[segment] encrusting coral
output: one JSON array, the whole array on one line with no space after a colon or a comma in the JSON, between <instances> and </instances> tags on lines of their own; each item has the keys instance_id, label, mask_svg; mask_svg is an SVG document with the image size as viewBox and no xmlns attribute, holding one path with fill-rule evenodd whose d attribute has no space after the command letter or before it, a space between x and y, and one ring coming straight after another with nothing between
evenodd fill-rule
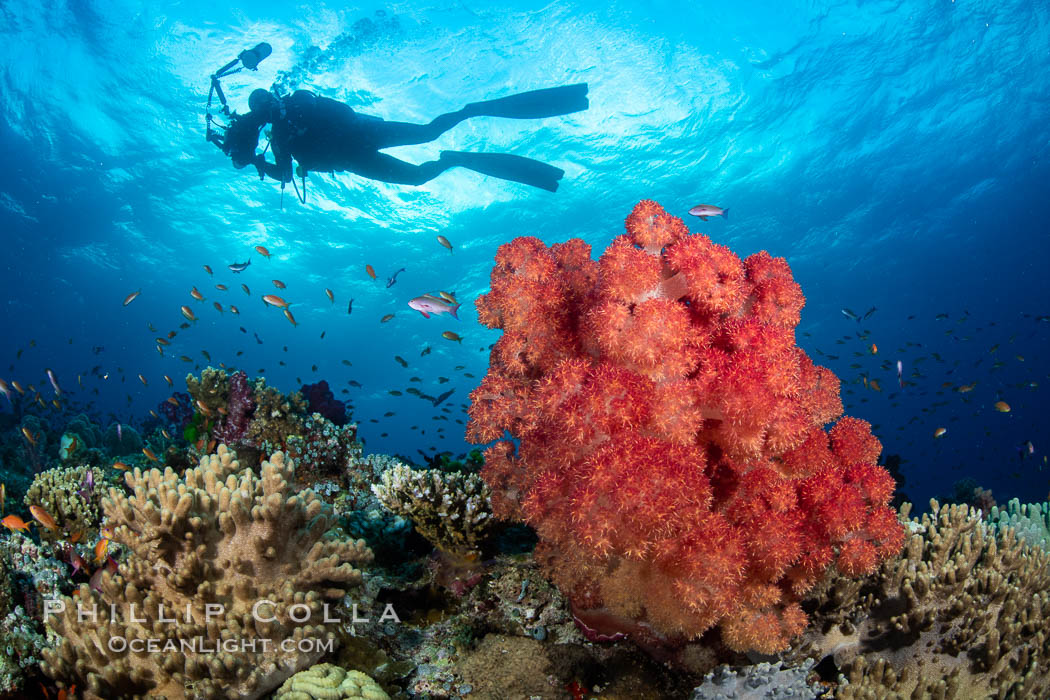
<instances>
[{"instance_id":1,"label":"encrusting coral","mask_svg":"<svg viewBox=\"0 0 1050 700\"><path fill-rule=\"evenodd\" d=\"M225 411L227 406L229 393L229 380L225 370L208 367L203 370L199 379L191 374L186 375L187 389L196 407L207 414L218 414L220 410Z\"/></svg>"},{"instance_id":2,"label":"encrusting coral","mask_svg":"<svg viewBox=\"0 0 1050 700\"><path fill-rule=\"evenodd\" d=\"M476 300L481 324L505 331L492 350L488 374L472 395L467 438L476 443L501 440L486 451L482 475L491 488L494 515L532 524L541 539L534 555L573 604L581 629L593 639L630 637L649 646L675 647L717 625L729 648L772 653L783 649L807 624L797 600L833 565L848 575L865 575L900 550L904 532L890 503L894 479L875 462L882 448L865 421L843 416L827 433L823 427L842 415L838 378L828 369L814 365L793 337L805 299L786 262L761 251L744 260L645 200L627 217L627 235L616 237L597 262L579 238L548 247L536 237L520 237L498 249L489 292Z\"/></svg>"},{"instance_id":3,"label":"encrusting coral","mask_svg":"<svg viewBox=\"0 0 1050 700\"><path fill-rule=\"evenodd\" d=\"M279 686L287 677L317 662L323 651L309 641L330 639L332 632L323 625L326 601L338 602L362 580L356 566L372 559L363 542L340 539L331 529L335 518L312 491L293 492L294 465L278 452L260 466L260 474L242 468L225 445L180 476L171 469L128 472L125 477L132 496L113 488L102 504L115 541L131 552L116 574L103 573L97 591L83 584L79 590L79 605L98 614L98 622L79 622L73 600L65 598L66 611L49 616L52 628L63 637L58 647L45 652L44 672L53 678L77 684L89 698L138 697L257 698ZM132 653L133 645L147 643L156 653ZM126 640L128 648L110 648L113 639ZM215 645L234 641L239 644L217 650ZM258 601L273 601L260 609L253 609ZM241 642L253 640L258 644L246 648Z\"/></svg>"},{"instance_id":4,"label":"encrusting coral","mask_svg":"<svg viewBox=\"0 0 1050 700\"><path fill-rule=\"evenodd\" d=\"M445 552L469 557L478 555L481 542L492 520L489 489L479 476L433 470L414 470L402 463L384 472L379 483L372 486L372 491L382 504L392 512L411 520L417 531L433 545Z\"/></svg>"},{"instance_id":5,"label":"encrusting coral","mask_svg":"<svg viewBox=\"0 0 1050 700\"><path fill-rule=\"evenodd\" d=\"M987 524L977 510L964 505L941 505L932 500L931 513L906 522L911 532L901 557L884 562L874 575L855 580L832 576L820 585L806 606L815 606L812 625L792 653L818 659L830 656L847 681L838 688L837 698L1045 698L1050 694L1050 553L1025 543L1012 528ZM902 506L902 517L907 519L911 504Z\"/></svg>"},{"instance_id":6,"label":"encrusting coral","mask_svg":"<svg viewBox=\"0 0 1050 700\"><path fill-rule=\"evenodd\" d=\"M359 671L353 670L348 671L341 667L328 663L316 665L296 674L284 682L274 695L274 700L388 700L389 696L382 689L371 677Z\"/></svg>"},{"instance_id":7,"label":"encrusting coral","mask_svg":"<svg viewBox=\"0 0 1050 700\"><path fill-rule=\"evenodd\" d=\"M90 541L96 537L100 520L102 494L100 488L82 489L85 473L91 469L94 483L99 484L102 477L101 471L85 465L75 467L53 468L40 473L35 477L24 498L25 506L39 506L56 521L57 530L53 530L40 526L38 532L43 541L54 542L79 532L83 541Z\"/></svg>"}]
</instances>

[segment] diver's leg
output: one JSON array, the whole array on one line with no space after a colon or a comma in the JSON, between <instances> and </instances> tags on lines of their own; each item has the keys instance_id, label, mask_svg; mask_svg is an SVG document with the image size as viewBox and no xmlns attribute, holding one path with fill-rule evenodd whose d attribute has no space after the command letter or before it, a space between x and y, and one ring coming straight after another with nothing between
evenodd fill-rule
<instances>
[{"instance_id":1,"label":"diver's leg","mask_svg":"<svg viewBox=\"0 0 1050 700\"><path fill-rule=\"evenodd\" d=\"M427 124L421 124L380 120L361 121L356 127L359 135L358 139L369 148L378 150L397 146L423 144L434 140L470 116L464 110L440 115Z\"/></svg>"},{"instance_id":2,"label":"diver's leg","mask_svg":"<svg viewBox=\"0 0 1050 700\"><path fill-rule=\"evenodd\" d=\"M420 185L429 181L447 169L453 166L453 163L441 161L429 161L418 165L406 162L384 153L375 152L357 155L346 165L345 170L372 179L393 184Z\"/></svg>"},{"instance_id":3,"label":"diver's leg","mask_svg":"<svg viewBox=\"0 0 1050 700\"><path fill-rule=\"evenodd\" d=\"M459 166L483 174L532 186L552 192L556 191L560 180L565 173L562 169L536 160L511 154L449 151L442 151L440 161L447 164L446 167Z\"/></svg>"}]
</instances>

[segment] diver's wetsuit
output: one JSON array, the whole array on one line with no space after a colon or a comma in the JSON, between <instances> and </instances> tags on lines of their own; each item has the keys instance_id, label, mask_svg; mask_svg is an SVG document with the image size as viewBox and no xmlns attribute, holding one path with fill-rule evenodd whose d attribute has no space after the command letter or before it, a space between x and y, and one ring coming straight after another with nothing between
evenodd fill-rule
<instances>
[{"instance_id":1,"label":"diver's wetsuit","mask_svg":"<svg viewBox=\"0 0 1050 700\"><path fill-rule=\"evenodd\" d=\"M469 104L459 111L443 114L427 124L387 121L380 118L357 113L343 103L300 90L285 98L261 97L248 114L237 119L227 132L227 142L236 167L254 164L261 174L286 183L293 177L293 159L306 171L347 171L373 179L396 184L419 185L432 179L448 168L460 166L482 173L554 191L565 171L535 160L508 154L443 151L439 160L414 165L379 151L384 148L430 142L465 119L475 116L499 116L513 118L537 118L572 113L587 108L587 84L578 84L523 93L504 98ZM268 122L273 123L270 145L276 161L272 164L256 152L259 130Z\"/></svg>"}]
</instances>

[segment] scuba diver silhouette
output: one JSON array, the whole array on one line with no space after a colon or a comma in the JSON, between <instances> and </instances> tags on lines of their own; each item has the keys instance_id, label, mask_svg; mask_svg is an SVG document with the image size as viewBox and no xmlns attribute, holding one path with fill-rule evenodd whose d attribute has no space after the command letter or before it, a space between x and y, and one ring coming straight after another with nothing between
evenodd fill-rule
<instances>
[{"instance_id":1,"label":"scuba diver silhouette","mask_svg":"<svg viewBox=\"0 0 1050 700\"><path fill-rule=\"evenodd\" d=\"M439 159L415 165L379 151L388 147L428 143L466 119L479 116L532 119L564 115L588 109L587 84L582 83L530 91L496 99L470 103L455 112L443 113L426 124L390 121L358 113L341 102L300 90L284 98L261 88L250 93L248 114L230 114L218 80L239 62L252 69L270 53L268 44L261 44L241 55L212 76L212 90L218 93L230 122L223 135L211 129L212 115L208 114L208 140L217 144L238 169L254 164L261 179L268 176L282 183L293 182L293 159L298 165L294 172L304 178L309 171L326 172L348 171L374 180L397 184L422 185L453 166L555 192L564 170L533 159L505 153L441 151ZM273 150L274 163L266 160L265 151L257 152L260 134L265 124L272 124L268 148Z\"/></svg>"}]
</instances>

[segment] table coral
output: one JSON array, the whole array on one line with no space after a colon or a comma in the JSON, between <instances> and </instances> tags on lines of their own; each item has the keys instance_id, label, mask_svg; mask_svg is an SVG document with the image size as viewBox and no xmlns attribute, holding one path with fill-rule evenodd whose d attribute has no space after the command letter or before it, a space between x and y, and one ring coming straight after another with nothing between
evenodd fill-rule
<instances>
[{"instance_id":1,"label":"table coral","mask_svg":"<svg viewBox=\"0 0 1050 700\"><path fill-rule=\"evenodd\" d=\"M63 638L59 646L45 653L44 671L53 678L76 683L89 698L138 697L258 698L274 689L291 675L319 661L320 648L280 647L283 640L325 640L332 634L323 624L323 604L339 601L362 580L357 566L372 559L363 542L341 539L330 531L335 518L312 491L293 492L294 465L277 452L255 473L249 468L242 469L224 444L217 451L180 476L172 470L135 470L125 475L131 496L113 488L102 504L115 541L131 552L116 574L102 574L98 592L82 584L78 601L89 609L97 603L98 622L88 625L78 622L72 599L65 598L66 611L50 617L50 624ZM154 642L158 653L133 653L108 646L113 638ZM271 640L254 648L213 649L220 640ZM205 605L223 606L209 621ZM252 614L256 601L271 600L260 612ZM179 645L197 642L198 649Z\"/></svg>"},{"instance_id":2,"label":"table coral","mask_svg":"<svg viewBox=\"0 0 1050 700\"><path fill-rule=\"evenodd\" d=\"M793 654L821 659L829 656L846 680L835 695L841 698L1043 698L1050 697L1050 586L1050 554L1039 547L1026 544L1011 527L986 523L977 510L963 505L941 505L932 500L930 514L907 521L911 532L901 557L884 562L874 575L856 581L833 576L816 590L807 605L813 608L814 623ZM907 519L911 504L904 504L901 515Z\"/></svg>"},{"instance_id":3,"label":"table coral","mask_svg":"<svg viewBox=\"0 0 1050 700\"><path fill-rule=\"evenodd\" d=\"M408 518L420 534L436 547L447 553L470 557L479 556L481 543L492 521L489 489L479 476L433 470L414 470L402 463L382 473L381 482L372 486L372 491L382 504L393 513Z\"/></svg>"},{"instance_id":4,"label":"table coral","mask_svg":"<svg viewBox=\"0 0 1050 700\"><path fill-rule=\"evenodd\" d=\"M371 677L359 671L353 670L348 671L341 667L326 663L317 665L296 674L284 682L274 695L274 700L389 700L389 697Z\"/></svg>"},{"instance_id":5,"label":"table coral","mask_svg":"<svg viewBox=\"0 0 1050 700\"><path fill-rule=\"evenodd\" d=\"M628 634L656 645L676 645L717 625L726 644L735 650L778 651L805 628L806 617L796 601L833 565L850 576L869 573L900 549L904 533L889 503L895 485L890 475L875 463L882 447L866 422L845 416L827 433L823 427L842 414L838 379L797 347L794 336L804 299L785 261L762 251L743 260L702 234L690 234L682 221L645 200L627 217L627 235L617 237L597 262L590 258L590 247L578 238L548 247L535 237L520 237L498 249L489 292L476 300L481 323L505 331L491 351L489 373L472 395L468 438L474 442L500 441L486 451L482 476L491 487L495 516L526 521L541 537L535 556L573 602L581 626L599 640Z\"/></svg>"},{"instance_id":6,"label":"table coral","mask_svg":"<svg viewBox=\"0 0 1050 700\"><path fill-rule=\"evenodd\" d=\"M36 505L53 517L57 526L56 530L38 527L38 533L43 541L54 542L81 531L84 542L96 538L101 517L101 489L93 489L86 499L80 492L86 470L91 469L95 484L101 483L102 475L101 471L85 465L76 467L54 468L42 472L35 477L24 498L25 506Z\"/></svg>"}]
</instances>

